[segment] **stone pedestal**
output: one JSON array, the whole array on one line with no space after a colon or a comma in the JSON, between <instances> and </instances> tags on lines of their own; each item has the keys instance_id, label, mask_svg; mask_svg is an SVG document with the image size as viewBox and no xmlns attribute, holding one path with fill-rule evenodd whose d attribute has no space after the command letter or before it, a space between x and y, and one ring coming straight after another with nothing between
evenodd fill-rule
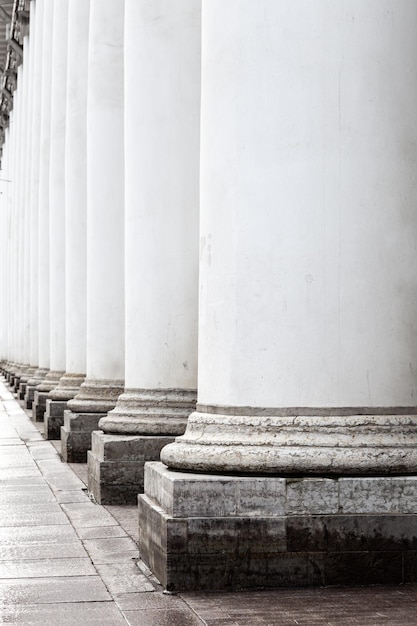
<instances>
[{"instance_id":1,"label":"stone pedestal","mask_svg":"<svg viewBox=\"0 0 417 626\"><path fill-rule=\"evenodd\" d=\"M27 381L24 400L24 404L26 409L32 409L36 387L44 380L49 370L46 368L39 368L35 370L33 377L32 377Z\"/></svg>"},{"instance_id":2,"label":"stone pedestal","mask_svg":"<svg viewBox=\"0 0 417 626\"><path fill-rule=\"evenodd\" d=\"M46 410L44 416L44 434L46 439L60 439L61 432L61 428L64 424L64 412L67 407L67 402L78 394L85 377L83 375L71 374L65 374L60 380L58 385L50 393L46 401Z\"/></svg>"},{"instance_id":3,"label":"stone pedestal","mask_svg":"<svg viewBox=\"0 0 417 626\"><path fill-rule=\"evenodd\" d=\"M91 447L91 438L93 431L97 430L99 419L105 415L104 413L85 413L73 412L70 410L64 410L64 424L61 428L60 436L61 440L61 454L62 458L65 462L80 463L85 463L87 460L87 452Z\"/></svg>"},{"instance_id":4,"label":"stone pedestal","mask_svg":"<svg viewBox=\"0 0 417 626\"><path fill-rule=\"evenodd\" d=\"M32 409L32 416L35 421L44 421L44 414L46 410L46 402L50 392L58 385L63 373L58 371L50 371L42 382L38 384L34 392L34 397Z\"/></svg>"},{"instance_id":5,"label":"stone pedestal","mask_svg":"<svg viewBox=\"0 0 417 626\"><path fill-rule=\"evenodd\" d=\"M26 389L28 381L32 378L36 370L36 368L29 366L27 370L25 372L21 377L18 392L18 399L23 401L25 397Z\"/></svg>"},{"instance_id":6,"label":"stone pedestal","mask_svg":"<svg viewBox=\"0 0 417 626\"><path fill-rule=\"evenodd\" d=\"M99 427L107 433L94 432L92 449L88 456L88 484L89 490L100 504L119 504L136 502L137 494L143 492L143 468L145 462L159 460L161 449L174 440L174 436L185 431L188 416L195 406L196 394L193 390L128 390L118 398L116 407L100 420Z\"/></svg>"},{"instance_id":7,"label":"stone pedestal","mask_svg":"<svg viewBox=\"0 0 417 626\"><path fill-rule=\"evenodd\" d=\"M145 495L139 495L139 547L141 556L168 591L203 589L236 589L254 586L273 587L332 585L400 584L416 581L417 476L320 478L253 477L194 474L169 471L162 463L148 463L145 468Z\"/></svg>"},{"instance_id":8,"label":"stone pedestal","mask_svg":"<svg viewBox=\"0 0 417 626\"><path fill-rule=\"evenodd\" d=\"M165 436L128 436L104 434L100 431L92 432L92 446L88 454L88 483L89 491L99 504L136 504L138 494L143 492L144 482L144 462L158 460L162 448L173 440L173 437Z\"/></svg>"},{"instance_id":9,"label":"stone pedestal","mask_svg":"<svg viewBox=\"0 0 417 626\"><path fill-rule=\"evenodd\" d=\"M67 401L53 401L48 397L46 400L46 405L44 415L44 437L48 440L59 440L61 436L61 428L64 423L64 412L67 406Z\"/></svg>"},{"instance_id":10,"label":"stone pedestal","mask_svg":"<svg viewBox=\"0 0 417 626\"><path fill-rule=\"evenodd\" d=\"M67 403L68 410L64 411L64 424L61 430L61 453L64 460L70 462L87 462L87 452L91 447L91 433L98 428L99 420L115 407L118 398L123 391L123 381L86 379L80 388L79 394Z\"/></svg>"}]
</instances>

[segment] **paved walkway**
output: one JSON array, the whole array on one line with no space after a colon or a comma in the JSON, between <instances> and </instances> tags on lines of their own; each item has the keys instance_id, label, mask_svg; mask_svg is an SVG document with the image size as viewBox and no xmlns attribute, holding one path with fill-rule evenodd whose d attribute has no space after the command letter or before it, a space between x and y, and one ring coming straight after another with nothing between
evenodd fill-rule
<instances>
[{"instance_id":1,"label":"paved walkway","mask_svg":"<svg viewBox=\"0 0 417 626\"><path fill-rule=\"evenodd\" d=\"M43 440L38 428L0 381L0 623L25 625L62 626L199 626L314 625L385 625L394 626L417 625L417 587L336 589L302 589L228 593L192 593L175 596L164 595L160 586L140 561L136 543L137 533L135 507L103 507L91 502L85 491L85 465L70 466L61 462L55 444Z\"/></svg>"}]
</instances>

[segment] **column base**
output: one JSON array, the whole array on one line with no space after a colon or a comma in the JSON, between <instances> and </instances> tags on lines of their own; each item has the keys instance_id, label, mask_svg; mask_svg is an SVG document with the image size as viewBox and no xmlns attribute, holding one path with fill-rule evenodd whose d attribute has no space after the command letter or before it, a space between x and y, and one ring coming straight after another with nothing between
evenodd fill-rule
<instances>
[{"instance_id":1,"label":"column base","mask_svg":"<svg viewBox=\"0 0 417 626\"><path fill-rule=\"evenodd\" d=\"M77 374L70 374L66 373L60 379L58 385L51 390L46 401L46 410L44 416L44 434L46 439L53 440L59 440L61 436L61 428L64 424L64 412L67 408L68 401L74 398L79 393L81 384L84 380L84 376Z\"/></svg>"},{"instance_id":2,"label":"column base","mask_svg":"<svg viewBox=\"0 0 417 626\"><path fill-rule=\"evenodd\" d=\"M123 393L124 381L108 379L96 379L88 378L81 384L79 393L67 403L68 410L64 411L64 425L61 429L61 449L63 459L69 462L87 462L87 452L91 447L91 432L99 429L98 424L99 420L115 407L118 397Z\"/></svg>"},{"instance_id":3,"label":"column base","mask_svg":"<svg viewBox=\"0 0 417 626\"><path fill-rule=\"evenodd\" d=\"M32 409L33 413L33 417L35 421L44 421L44 416L46 409L46 401L51 391L58 385L63 373L62 371L49 371L42 382L36 387Z\"/></svg>"},{"instance_id":4,"label":"column base","mask_svg":"<svg viewBox=\"0 0 417 626\"><path fill-rule=\"evenodd\" d=\"M61 428L64 424L64 412L67 406L67 401L61 401L53 400L48 396L46 400L46 408L44 414L44 435L46 440L59 440L61 436Z\"/></svg>"},{"instance_id":5,"label":"column base","mask_svg":"<svg viewBox=\"0 0 417 626\"><path fill-rule=\"evenodd\" d=\"M46 410L46 401L48 397L48 391L40 391L37 389L35 389L33 402L32 409L32 419L37 422L44 422L44 414Z\"/></svg>"},{"instance_id":6,"label":"column base","mask_svg":"<svg viewBox=\"0 0 417 626\"><path fill-rule=\"evenodd\" d=\"M106 414L100 413L76 413L66 408L64 412L64 424L61 428L60 436L61 440L61 452L62 458L65 462L84 463L87 461L87 452L91 447L91 436L92 432L98 429L98 422Z\"/></svg>"},{"instance_id":7,"label":"column base","mask_svg":"<svg viewBox=\"0 0 417 626\"><path fill-rule=\"evenodd\" d=\"M32 377L28 379L25 392L24 405L26 409L32 409L34 398L35 391L38 385L42 383L45 379L49 372L49 370L45 368L37 368Z\"/></svg>"},{"instance_id":8,"label":"column base","mask_svg":"<svg viewBox=\"0 0 417 626\"><path fill-rule=\"evenodd\" d=\"M417 474L417 413L415 407L307 409L280 409L232 407L208 407L198 404L197 409L189 418L185 434L161 452L161 461L171 468L186 471L249 474L316 475L374 475Z\"/></svg>"},{"instance_id":9,"label":"column base","mask_svg":"<svg viewBox=\"0 0 417 626\"><path fill-rule=\"evenodd\" d=\"M92 444L91 449L88 453L88 489L99 504L135 504L139 493L143 493L144 479L144 462L159 460L160 452L163 447L173 441L173 437L165 436L129 436L105 434L101 431L94 431L92 435Z\"/></svg>"},{"instance_id":10,"label":"column base","mask_svg":"<svg viewBox=\"0 0 417 626\"><path fill-rule=\"evenodd\" d=\"M190 413L195 410L197 393L195 390L181 389L127 389L118 399L115 408L109 412L100 424L100 428L107 433L115 433L123 435L180 435L184 433Z\"/></svg>"},{"instance_id":11,"label":"column base","mask_svg":"<svg viewBox=\"0 0 417 626\"><path fill-rule=\"evenodd\" d=\"M139 548L141 557L168 591L335 585L360 585L413 583L417 581L417 538L415 530L417 522L417 476L320 478L241 477L237 476L193 474L169 471L162 463L153 462L145 466L145 494L139 497Z\"/></svg>"}]
</instances>

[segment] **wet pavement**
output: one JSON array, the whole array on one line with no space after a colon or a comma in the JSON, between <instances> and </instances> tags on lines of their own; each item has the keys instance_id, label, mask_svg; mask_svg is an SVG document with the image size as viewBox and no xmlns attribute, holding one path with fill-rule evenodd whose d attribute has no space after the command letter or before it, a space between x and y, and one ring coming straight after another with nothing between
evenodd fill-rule
<instances>
[{"instance_id":1,"label":"wet pavement","mask_svg":"<svg viewBox=\"0 0 417 626\"><path fill-rule=\"evenodd\" d=\"M137 548L137 507L99 506L90 500L86 491L86 466L82 464L65 464L60 459L58 442L45 442L42 434L4 384L0 382L0 623L51 626L127 626L219 626L294 625L379 625L400 626L417 624L417 586L360 588L288 589L231 593L185 593L177 596L165 595L161 587L140 560Z\"/></svg>"}]
</instances>

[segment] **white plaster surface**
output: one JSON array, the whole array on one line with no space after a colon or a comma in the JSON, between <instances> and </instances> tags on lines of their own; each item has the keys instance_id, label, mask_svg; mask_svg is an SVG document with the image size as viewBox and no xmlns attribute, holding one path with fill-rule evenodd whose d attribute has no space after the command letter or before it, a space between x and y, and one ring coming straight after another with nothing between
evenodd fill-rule
<instances>
[{"instance_id":1,"label":"white plaster surface","mask_svg":"<svg viewBox=\"0 0 417 626\"><path fill-rule=\"evenodd\" d=\"M69 3L68 26L68 45L66 138L65 145L65 176L66 180L65 195L66 210L65 215L66 331L66 372L71 373L82 373L86 371L86 298L87 293L86 282L86 259L87 185L87 128L86 121L87 105L88 43L90 3L83 0L73 0Z\"/></svg>"},{"instance_id":2,"label":"white plaster surface","mask_svg":"<svg viewBox=\"0 0 417 626\"><path fill-rule=\"evenodd\" d=\"M203 3L201 182L201 256L199 402L232 406L414 406L417 364L417 326L416 189L417 83L413 79L417 63L417 3L394 0L335 2L248 0L211 0Z\"/></svg>"},{"instance_id":3,"label":"white plaster surface","mask_svg":"<svg viewBox=\"0 0 417 626\"><path fill-rule=\"evenodd\" d=\"M197 383L198 226L199 192L200 51L201 21L200 2L193 0L162 0L156 3L142 3L135 0L127 0L125 26L125 141L126 197L125 251L126 291L126 387L144 389L196 389Z\"/></svg>"},{"instance_id":4,"label":"white plaster surface","mask_svg":"<svg viewBox=\"0 0 417 626\"><path fill-rule=\"evenodd\" d=\"M50 314L50 370L65 371L66 365L66 353L65 330L66 326L65 303L65 153L66 118L67 50L68 14L69 0L60 0L54 7L52 30L53 35L52 50L52 72L51 77L50 146L49 195L50 210L49 215L49 236L50 256L49 260L50 280L50 292L49 296Z\"/></svg>"},{"instance_id":5,"label":"white plaster surface","mask_svg":"<svg viewBox=\"0 0 417 626\"><path fill-rule=\"evenodd\" d=\"M49 183L50 141L51 83L52 61L52 29L54 5L54 0L43 0L42 53L42 73L40 135L39 172L38 227L38 312L39 326L38 363L40 367L50 369L50 331L49 288L50 273L49 258Z\"/></svg>"},{"instance_id":6,"label":"white plaster surface","mask_svg":"<svg viewBox=\"0 0 417 626\"><path fill-rule=\"evenodd\" d=\"M87 376L98 379L124 379L124 371L124 172L123 111L124 69L123 59L124 45L124 4L117 0L91 0L88 61L87 128Z\"/></svg>"}]
</instances>

